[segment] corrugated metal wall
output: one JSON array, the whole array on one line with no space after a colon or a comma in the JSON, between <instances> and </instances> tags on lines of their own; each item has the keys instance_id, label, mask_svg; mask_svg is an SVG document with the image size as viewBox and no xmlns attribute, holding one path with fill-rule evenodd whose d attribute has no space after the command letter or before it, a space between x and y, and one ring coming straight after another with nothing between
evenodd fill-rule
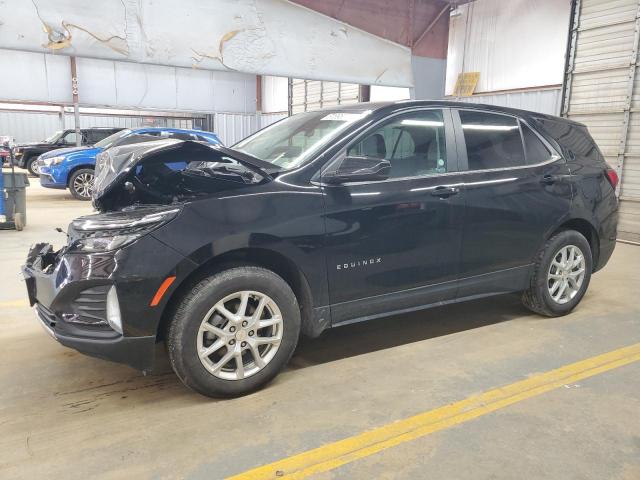
<instances>
[{"instance_id":1,"label":"corrugated metal wall","mask_svg":"<svg viewBox=\"0 0 640 480\"><path fill-rule=\"evenodd\" d=\"M49 136L54 132L63 128L59 113L51 112L0 111L0 135L8 135L14 137L17 143L39 141ZM156 112L155 116L141 115L96 115L81 114L80 119L81 128L96 127L111 127L132 128L144 126L203 129L205 124L205 115L186 117L159 116ZM286 113L256 114L214 113L213 118L213 128L225 145L231 145L260 129L287 116ZM74 128L73 115L68 112L65 116L65 128Z\"/></svg>"},{"instance_id":2,"label":"corrugated metal wall","mask_svg":"<svg viewBox=\"0 0 640 480\"><path fill-rule=\"evenodd\" d=\"M492 92L557 85L562 83L571 6L571 0L478 0L457 6L456 15L450 17L445 94L452 95L458 75L463 72L481 72L476 92Z\"/></svg>"},{"instance_id":3,"label":"corrugated metal wall","mask_svg":"<svg viewBox=\"0 0 640 480\"><path fill-rule=\"evenodd\" d=\"M528 110L547 114L556 115L560 114L562 88L559 86L554 88L548 88L536 90L532 90L508 92L500 92L481 94L477 94L470 97L447 97L448 100L495 105Z\"/></svg>"},{"instance_id":4,"label":"corrugated metal wall","mask_svg":"<svg viewBox=\"0 0 640 480\"><path fill-rule=\"evenodd\" d=\"M256 114L250 115L244 114L222 113L214 114L214 130L225 146L231 146L251 134L283 118L287 117L287 113Z\"/></svg>"},{"instance_id":5,"label":"corrugated metal wall","mask_svg":"<svg viewBox=\"0 0 640 480\"><path fill-rule=\"evenodd\" d=\"M640 0L578 0L573 25L569 65L565 81L566 87L563 108L563 114L586 125L609 163L616 168L621 179L619 193L621 201L619 231L620 237L640 241L640 93L638 69L638 44L640 37Z\"/></svg>"},{"instance_id":6,"label":"corrugated metal wall","mask_svg":"<svg viewBox=\"0 0 640 480\"><path fill-rule=\"evenodd\" d=\"M356 103L359 101L359 84L336 82L320 81L297 79L292 79L290 87L291 96L290 101L291 110L292 114L343 104Z\"/></svg>"},{"instance_id":7,"label":"corrugated metal wall","mask_svg":"<svg viewBox=\"0 0 640 480\"><path fill-rule=\"evenodd\" d=\"M46 138L56 131L63 129L63 124L59 114L54 112L0 111L0 135L10 135L19 143L26 142L39 141ZM196 117L176 117L121 115L95 115L81 114L80 119L80 128L99 127L109 127L132 128L144 126L159 126L178 128L202 128L204 120L204 115ZM74 128L74 121L73 114L65 113L64 128Z\"/></svg>"}]
</instances>

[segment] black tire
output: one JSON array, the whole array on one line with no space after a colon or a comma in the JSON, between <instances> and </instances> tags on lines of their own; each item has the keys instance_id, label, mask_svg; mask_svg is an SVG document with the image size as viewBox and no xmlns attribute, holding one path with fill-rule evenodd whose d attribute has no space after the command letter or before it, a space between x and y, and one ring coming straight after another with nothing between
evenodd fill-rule
<instances>
[{"instance_id":1,"label":"black tire","mask_svg":"<svg viewBox=\"0 0 640 480\"><path fill-rule=\"evenodd\" d=\"M523 294L522 301L526 307L536 313L551 317L555 317L565 315L572 311L582 299L588 287L593 269L593 262L591 248L585 237L577 231L571 230L565 230L556 234L547 241L536 257L534 264L534 268L529 287ZM574 297L565 303L559 303L553 299L549 290L550 281L548 277L551 263L562 248L571 245L578 247L584 256L585 270L583 281Z\"/></svg>"},{"instance_id":2,"label":"black tire","mask_svg":"<svg viewBox=\"0 0 640 480\"><path fill-rule=\"evenodd\" d=\"M37 156L32 156L23 161L26 169L28 170L29 174L30 175L36 177L38 176L38 174L35 170L36 165L37 161Z\"/></svg>"},{"instance_id":3,"label":"black tire","mask_svg":"<svg viewBox=\"0 0 640 480\"><path fill-rule=\"evenodd\" d=\"M266 269L253 266L243 266L225 270L200 281L179 301L167 332L166 344L171 365L176 374L186 386L204 395L214 397L227 397L243 395L254 391L269 382L280 372L290 359L297 345L301 325L299 305L293 292L289 286L280 276ZM198 332L203 319L217 302L234 293L247 290L261 293L271 298L280 310L282 317L282 338L273 358L259 371L242 379L226 379L220 378L207 370L198 356ZM229 352L225 344L223 352ZM237 367L235 360L230 360Z\"/></svg>"},{"instance_id":4,"label":"black tire","mask_svg":"<svg viewBox=\"0 0 640 480\"><path fill-rule=\"evenodd\" d=\"M92 183L94 178L95 173L93 169L87 168L81 168L75 171L74 171L68 181L68 186L69 190L74 198L80 200L86 201L91 200L91 191L86 190L85 186L78 185L80 183L80 179L90 176ZM83 185L87 182L82 182Z\"/></svg>"}]
</instances>

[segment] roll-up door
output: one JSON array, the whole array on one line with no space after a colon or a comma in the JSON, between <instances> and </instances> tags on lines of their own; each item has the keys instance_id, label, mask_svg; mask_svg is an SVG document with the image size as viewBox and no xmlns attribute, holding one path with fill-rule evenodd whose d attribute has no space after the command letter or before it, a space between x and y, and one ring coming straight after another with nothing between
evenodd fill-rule
<instances>
[{"instance_id":1,"label":"roll-up door","mask_svg":"<svg viewBox=\"0 0 640 480\"><path fill-rule=\"evenodd\" d=\"M638 56L640 0L578 0L575 7L563 104L563 114L579 122L586 124L608 162L617 169L621 180L618 193L621 201L620 208L619 237L640 242L640 85L640 76L637 72Z\"/></svg>"},{"instance_id":2,"label":"roll-up door","mask_svg":"<svg viewBox=\"0 0 640 480\"><path fill-rule=\"evenodd\" d=\"M357 103L359 100L359 85L339 82L320 81L296 79L290 79L290 99L291 113L294 114L306 111L310 111L342 104Z\"/></svg>"}]
</instances>

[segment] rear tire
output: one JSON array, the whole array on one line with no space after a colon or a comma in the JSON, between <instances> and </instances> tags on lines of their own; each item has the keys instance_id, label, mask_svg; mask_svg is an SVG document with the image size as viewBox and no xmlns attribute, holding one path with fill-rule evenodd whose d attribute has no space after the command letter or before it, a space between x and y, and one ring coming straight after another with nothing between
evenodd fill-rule
<instances>
[{"instance_id":1,"label":"rear tire","mask_svg":"<svg viewBox=\"0 0 640 480\"><path fill-rule=\"evenodd\" d=\"M33 156L25 160L25 167L28 171L31 176L37 177L39 175L38 174L35 169L37 162L37 156Z\"/></svg>"},{"instance_id":2,"label":"rear tire","mask_svg":"<svg viewBox=\"0 0 640 480\"><path fill-rule=\"evenodd\" d=\"M260 267L244 266L223 271L200 281L184 296L178 305L169 326L166 343L170 362L175 373L186 386L204 395L214 397L227 397L247 394L261 387L273 379L288 362L296 347L300 331L300 310L295 295L287 283L273 272Z\"/></svg>"},{"instance_id":3,"label":"rear tire","mask_svg":"<svg viewBox=\"0 0 640 480\"><path fill-rule=\"evenodd\" d=\"M72 195L75 199L87 201L91 199L91 195L93 188L93 184L95 177L95 173L93 169L87 168L81 168L74 172L69 179L68 183L68 187Z\"/></svg>"},{"instance_id":4,"label":"rear tire","mask_svg":"<svg viewBox=\"0 0 640 480\"><path fill-rule=\"evenodd\" d=\"M527 308L542 315L553 317L565 315L572 311L582 299L588 287L593 267L592 253L589 244L583 235L576 231L566 230L556 234L547 241L535 259L534 268L529 287L523 294L522 301Z\"/></svg>"}]
</instances>

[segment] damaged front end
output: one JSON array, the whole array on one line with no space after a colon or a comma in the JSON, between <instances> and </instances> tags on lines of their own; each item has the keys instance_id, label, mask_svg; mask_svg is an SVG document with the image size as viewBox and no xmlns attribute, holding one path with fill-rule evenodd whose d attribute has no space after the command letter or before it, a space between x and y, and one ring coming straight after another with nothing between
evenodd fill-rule
<instances>
[{"instance_id":1,"label":"damaged front end","mask_svg":"<svg viewBox=\"0 0 640 480\"><path fill-rule=\"evenodd\" d=\"M158 288L167 280L193 268L190 261L173 248L169 248L150 233L172 221L182 212L187 202L209 197L221 191L261 184L271 179L270 173L258 164L230 150L189 141L159 140L108 149L99 156L96 167L96 179L93 200L98 213L77 218L69 225L66 245L56 252L50 244L40 243L32 247L22 268L30 301L44 329L60 343L90 355L127 364L141 370L150 370L153 365L157 330L165 304L156 300Z\"/></svg>"},{"instance_id":2,"label":"damaged front end","mask_svg":"<svg viewBox=\"0 0 640 480\"><path fill-rule=\"evenodd\" d=\"M217 192L261 183L271 179L269 170L273 165L218 145L214 146L191 141L169 140L160 140L141 144L125 145L106 150L97 156L93 200L94 207L100 212L115 211L131 205L150 204L170 205L211 195Z\"/></svg>"}]
</instances>

